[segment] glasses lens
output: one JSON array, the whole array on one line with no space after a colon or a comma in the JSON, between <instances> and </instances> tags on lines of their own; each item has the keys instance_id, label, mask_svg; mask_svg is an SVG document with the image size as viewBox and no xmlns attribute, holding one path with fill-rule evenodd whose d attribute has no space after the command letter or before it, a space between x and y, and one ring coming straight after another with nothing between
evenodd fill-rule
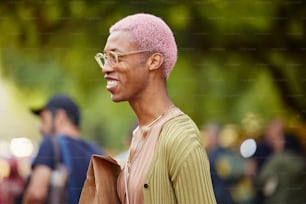
<instances>
[{"instance_id":1,"label":"glasses lens","mask_svg":"<svg viewBox=\"0 0 306 204\"><path fill-rule=\"evenodd\" d=\"M95 57L96 60L100 67L103 68L105 64L105 59L104 54L100 53L97 53Z\"/></svg>"},{"instance_id":2,"label":"glasses lens","mask_svg":"<svg viewBox=\"0 0 306 204\"><path fill-rule=\"evenodd\" d=\"M118 61L118 57L117 53L111 51L107 53L106 54L106 59L110 66L114 66L117 65Z\"/></svg>"}]
</instances>

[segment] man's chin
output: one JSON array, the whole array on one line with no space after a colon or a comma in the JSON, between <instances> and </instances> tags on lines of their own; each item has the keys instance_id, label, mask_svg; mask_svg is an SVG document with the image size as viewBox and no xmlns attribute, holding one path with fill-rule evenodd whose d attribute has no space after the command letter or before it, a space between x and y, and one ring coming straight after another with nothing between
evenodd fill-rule
<instances>
[{"instance_id":1,"label":"man's chin","mask_svg":"<svg viewBox=\"0 0 306 204\"><path fill-rule=\"evenodd\" d=\"M120 98L115 96L116 95L111 94L111 100L114 102L119 103L117 102L121 102L124 101Z\"/></svg>"}]
</instances>

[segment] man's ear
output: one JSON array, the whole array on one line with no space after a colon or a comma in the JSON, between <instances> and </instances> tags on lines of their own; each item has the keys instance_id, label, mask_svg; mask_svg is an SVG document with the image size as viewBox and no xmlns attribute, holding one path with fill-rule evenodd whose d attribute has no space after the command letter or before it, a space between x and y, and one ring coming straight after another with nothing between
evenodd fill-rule
<instances>
[{"instance_id":1,"label":"man's ear","mask_svg":"<svg viewBox=\"0 0 306 204\"><path fill-rule=\"evenodd\" d=\"M164 59L164 56L160 53L155 53L153 54L149 57L147 61L147 65L149 68L149 70L153 70L152 71L160 68L163 63Z\"/></svg>"}]
</instances>

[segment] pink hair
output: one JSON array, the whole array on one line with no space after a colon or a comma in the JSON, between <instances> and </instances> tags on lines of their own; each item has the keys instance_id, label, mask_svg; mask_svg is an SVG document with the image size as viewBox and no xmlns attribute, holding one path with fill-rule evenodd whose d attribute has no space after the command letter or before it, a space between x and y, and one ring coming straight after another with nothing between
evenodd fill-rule
<instances>
[{"instance_id":1,"label":"pink hair","mask_svg":"<svg viewBox=\"0 0 306 204\"><path fill-rule=\"evenodd\" d=\"M126 31L131 32L134 37L140 48L140 49L149 50L153 52L158 52L164 55L163 69L164 67L164 77L167 79L176 62L177 58L177 46L172 32L168 25L160 18L150 14L139 13L139 14L130 15L120 20L109 28L110 33L117 31Z\"/></svg>"}]
</instances>

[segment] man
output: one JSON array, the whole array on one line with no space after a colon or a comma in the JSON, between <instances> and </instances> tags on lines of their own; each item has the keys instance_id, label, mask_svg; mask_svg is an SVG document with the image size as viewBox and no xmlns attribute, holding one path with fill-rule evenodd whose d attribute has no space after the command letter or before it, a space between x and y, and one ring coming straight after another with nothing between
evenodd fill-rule
<instances>
[{"instance_id":1,"label":"man","mask_svg":"<svg viewBox=\"0 0 306 204\"><path fill-rule=\"evenodd\" d=\"M60 162L65 164L68 168L70 172L68 183L68 204L74 204L78 203L81 191L85 178L90 159L93 154L102 154L102 150L98 147L80 138L80 112L76 103L70 98L64 95L54 95L44 107L37 110L32 110L32 112L40 116L41 122L40 131L43 136L43 140L40 144L38 152L32 164L32 172L30 181L25 193L23 201L24 204L28 204L45 203L48 192L48 187L52 169L54 169L54 148L53 141L55 138L57 142L62 141L59 145L61 151Z\"/></svg>"},{"instance_id":2,"label":"man","mask_svg":"<svg viewBox=\"0 0 306 204\"><path fill-rule=\"evenodd\" d=\"M275 128L281 128L282 131L278 131L273 133L279 133L278 135L274 135L277 140L278 144L274 144L277 146L274 150L273 154L267 160L263 165L259 173L256 178L255 178L260 188L261 198L260 203L265 204L286 203L295 204L306 203L306 195L305 193L306 187L305 168L306 170L305 159L303 152L302 147L300 142L296 135L286 132L282 128L284 127L272 127ZM281 125L279 124L271 124L274 125Z\"/></svg>"},{"instance_id":3,"label":"man","mask_svg":"<svg viewBox=\"0 0 306 204\"><path fill-rule=\"evenodd\" d=\"M111 99L115 102L127 101L137 116L138 125L133 132L133 138L129 150L129 158L118 178L117 187L118 194L122 203L136 204L149 203L163 203L172 204L177 203L214 204L215 200L210 177L208 158L200 143L199 130L191 119L174 105L167 93L166 81L177 59L177 46L172 32L166 23L158 17L148 14L135 14L122 19L112 26L103 53L98 53L95 58L100 66L107 82L106 88L111 94Z\"/></svg>"},{"instance_id":4,"label":"man","mask_svg":"<svg viewBox=\"0 0 306 204\"><path fill-rule=\"evenodd\" d=\"M217 203L222 203L233 204L235 203L232 197L230 189L232 186L231 180L235 180L231 176L232 172L229 170L225 172L222 172L222 168L219 166L227 166L232 169L231 165L235 165L231 160L237 156L228 149L224 148L220 146L220 128L218 124L211 123L205 125L202 129L202 133L204 141L206 151L207 151L210 164L210 169L213 186L215 196Z\"/></svg>"}]
</instances>

